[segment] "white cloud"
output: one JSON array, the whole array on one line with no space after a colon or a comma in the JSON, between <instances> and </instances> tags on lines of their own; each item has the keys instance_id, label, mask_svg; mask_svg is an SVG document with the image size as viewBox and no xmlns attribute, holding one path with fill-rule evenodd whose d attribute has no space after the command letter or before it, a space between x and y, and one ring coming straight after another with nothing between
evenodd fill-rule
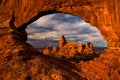
<instances>
[{"instance_id":1,"label":"white cloud","mask_svg":"<svg viewBox=\"0 0 120 80\"><path fill-rule=\"evenodd\" d=\"M58 37L55 31L52 31L50 32L37 33L33 33L32 35L28 35L28 38L33 39L42 39L51 38Z\"/></svg>"},{"instance_id":2,"label":"white cloud","mask_svg":"<svg viewBox=\"0 0 120 80\"><path fill-rule=\"evenodd\" d=\"M72 18L71 17L71 15L65 15L62 17L68 18L68 19L66 19L62 18L64 20L60 20L58 20L61 19L61 16L60 16L60 19L59 17L59 15L53 14L51 15L44 16L39 19L33 23L28 26L27 31L29 35L28 36L29 39L44 39L49 38L54 40L58 40L59 36L61 35L65 35L65 38L66 36L68 41L73 41L77 40L79 43L82 39L83 42L90 41L94 43L95 42L104 40L103 39L101 35L100 36L99 30L95 27L91 26L91 25L83 21L76 19L73 20L76 22L69 22L69 21L69 16L71 20L73 17L74 19L73 15ZM100 44L101 46L101 44L106 46L105 43L105 41L104 41ZM97 44L96 42L95 45Z\"/></svg>"},{"instance_id":3,"label":"white cloud","mask_svg":"<svg viewBox=\"0 0 120 80\"><path fill-rule=\"evenodd\" d=\"M50 26L55 26L60 23L59 22L59 21L52 20L52 16L53 17L56 15L54 14L50 15L48 15L44 16L37 20L34 24L37 24L35 25L43 27Z\"/></svg>"}]
</instances>

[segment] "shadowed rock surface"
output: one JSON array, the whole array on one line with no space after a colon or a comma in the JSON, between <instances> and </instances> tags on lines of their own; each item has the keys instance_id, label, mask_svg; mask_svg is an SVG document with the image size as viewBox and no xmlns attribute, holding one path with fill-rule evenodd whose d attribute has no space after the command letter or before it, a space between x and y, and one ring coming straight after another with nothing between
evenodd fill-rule
<instances>
[{"instance_id":1,"label":"shadowed rock surface","mask_svg":"<svg viewBox=\"0 0 120 80\"><path fill-rule=\"evenodd\" d=\"M109 49L105 50L103 54L102 54L97 58L93 58L95 59L87 62L81 62L77 65L82 67L78 67L81 68L82 72L81 74L86 77L87 77L88 80L115 80L113 79L119 80L120 78L120 57L119 59L120 55L120 49L112 50L114 49Z\"/></svg>"},{"instance_id":2,"label":"shadowed rock surface","mask_svg":"<svg viewBox=\"0 0 120 80\"><path fill-rule=\"evenodd\" d=\"M61 35L59 41L59 47L60 49L64 47L67 43L65 38L64 35Z\"/></svg>"},{"instance_id":3,"label":"shadowed rock surface","mask_svg":"<svg viewBox=\"0 0 120 80\"><path fill-rule=\"evenodd\" d=\"M83 53L86 55L95 54L95 52L93 48L93 44L90 42L89 42L85 44L85 48L83 49Z\"/></svg>"},{"instance_id":4,"label":"shadowed rock surface","mask_svg":"<svg viewBox=\"0 0 120 80\"><path fill-rule=\"evenodd\" d=\"M120 31L120 9L119 11L120 5L120 0L0 0L0 80L19 80L17 79L24 80L53 80L80 80L81 76L90 80L115 80L113 79L119 80L120 78ZM27 39L27 34L25 30L27 25L41 17L48 14L58 13L58 12L62 13L66 13L74 15L80 17L92 25L97 27L100 31L103 37L107 40L108 46L108 50L104 51L106 52L99 56L101 57L96 58L93 60L85 62L73 63L75 62L67 62L51 57L46 56L39 53L31 46L25 42Z\"/></svg>"},{"instance_id":5,"label":"shadowed rock surface","mask_svg":"<svg viewBox=\"0 0 120 80\"><path fill-rule=\"evenodd\" d=\"M80 69L79 69L73 64L69 62L65 61L55 58L51 57L53 58L40 54L42 53L36 52L32 53L32 52L24 50L22 52L21 50L14 53L2 54L0 54L0 80L69 80L67 79L72 80L78 80L82 79L82 78L79 73L80 71Z\"/></svg>"}]
</instances>

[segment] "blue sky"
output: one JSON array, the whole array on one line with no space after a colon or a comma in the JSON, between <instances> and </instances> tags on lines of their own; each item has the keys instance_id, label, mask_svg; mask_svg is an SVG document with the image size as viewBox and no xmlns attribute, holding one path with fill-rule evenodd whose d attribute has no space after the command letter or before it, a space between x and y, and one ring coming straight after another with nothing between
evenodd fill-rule
<instances>
[{"instance_id":1,"label":"blue sky","mask_svg":"<svg viewBox=\"0 0 120 80\"><path fill-rule=\"evenodd\" d=\"M104 40L99 31L97 28L92 26L88 23L87 23L80 18L78 17L66 14L63 14L57 13L55 14L47 15L40 18L34 22L32 23L28 26L26 32L27 30L28 36L28 42L36 48L41 48L46 46L57 45L59 38L60 35L64 35L66 38L68 42L73 41L85 43L88 42L92 42L94 46L99 47L106 47L107 45L106 41Z\"/></svg>"}]
</instances>

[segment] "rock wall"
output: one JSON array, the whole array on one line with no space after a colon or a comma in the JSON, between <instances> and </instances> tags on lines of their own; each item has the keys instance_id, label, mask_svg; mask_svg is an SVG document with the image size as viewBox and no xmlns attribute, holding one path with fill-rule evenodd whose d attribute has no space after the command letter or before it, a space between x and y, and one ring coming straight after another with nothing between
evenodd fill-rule
<instances>
[{"instance_id":1,"label":"rock wall","mask_svg":"<svg viewBox=\"0 0 120 80\"><path fill-rule=\"evenodd\" d=\"M36 20L42 16L49 14L58 13L64 13L71 14L75 16L77 16L83 19L87 22L94 26L96 26L100 31L100 32L104 38L105 39L107 40L109 48L110 47L120 47L120 26L119 28L120 22L120 9L119 11L120 4L120 0L0 0L0 51L4 51L3 52L7 49L11 49L11 46L24 43L27 39L27 34L25 30L27 25ZM4 48L3 46L4 44Z\"/></svg>"}]
</instances>

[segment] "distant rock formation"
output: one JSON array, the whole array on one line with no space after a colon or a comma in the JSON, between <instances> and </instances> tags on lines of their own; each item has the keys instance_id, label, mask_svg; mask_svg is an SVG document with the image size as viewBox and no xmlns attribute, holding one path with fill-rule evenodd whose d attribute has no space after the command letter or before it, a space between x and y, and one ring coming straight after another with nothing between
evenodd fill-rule
<instances>
[{"instance_id":1,"label":"distant rock formation","mask_svg":"<svg viewBox=\"0 0 120 80\"><path fill-rule=\"evenodd\" d=\"M82 53L83 49L83 44L82 43L78 43L78 44L77 48L78 47L77 49L78 53Z\"/></svg>"},{"instance_id":2,"label":"distant rock formation","mask_svg":"<svg viewBox=\"0 0 120 80\"><path fill-rule=\"evenodd\" d=\"M59 49L58 55L67 57L68 58L73 57L76 53L77 55L77 49L74 47L76 47L78 43L76 42L70 42L66 44L66 45Z\"/></svg>"},{"instance_id":3,"label":"distant rock formation","mask_svg":"<svg viewBox=\"0 0 120 80\"><path fill-rule=\"evenodd\" d=\"M59 41L59 47L60 49L64 47L62 46L65 46L67 43L65 38L64 35L61 35Z\"/></svg>"},{"instance_id":4,"label":"distant rock formation","mask_svg":"<svg viewBox=\"0 0 120 80\"><path fill-rule=\"evenodd\" d=\"M68 58L74 57L76 54L83 55L91 55L95 53L93 48L93 44L90 42L89 42L84 45L82 43L74 42L70 42L66 43L66 45L61 44L60 48L58 52L59 57L60 56L64 56ZM65 37L62 35L60 38L60 42L63 43L64 43Z\"/></svg>"},{"instance_id":5,"label":"distant rock formation","mask_svg":"<svg viewBox=\"0 0 120 80\"><path fill-rule=\"evenodd\" d=\"M93 44L90 42L89 42L85 44L85 47L83 51L84 54L87 55L95 54L93 47Z\"/></svg>"},{"instance_id":6,"label":"distant rock formation","mask_svg":"<svg viewBox=\"0 0 120 80\"><path fill-rule=\"evenodd\" d=\"M90 42L86 43L85 45L81 43L75 42L69 42L67 43L65 38L64 35L61 35L60 38L59 42L59 46L58 50L56 46L53 46L52 50L48 49L48 47L47 47L43 50L43 54L53 56L59 57L63 57L63 56L67 58L71 58L75 56L76 55L91 55L95 53L93 48L93 44Z\"/></svg>"},{"instance_id":7,"label":"distant rock formation","mask_svg":"<svg viewBox=\"0 0 120 80\"><path fill-rule=\"evenodd\" d=\"M58 52L57 47L58 46L53 46L51 53L53 54L57 54L57 50Z\"/></svg>"},{"instance_id":8,"label":"distant rock formation","mask_svg":"<svg viewBox=\"0 0 120 80\"><path fill-rule=\"evenodd\" d=\"M91 42L87 42L89 43L86 43L85 48L89 48L93 49L93 44Z\"/></svg>"},{"instance_id":9,"label":"distant rock formation","mask_svg":"<svg viewBox=\"0 0 120 80\"><path fill-rule=\"evenodd\" d=\"M43 54L47 55L50 54L50 51L48 47L47 47L43 49Z\"/></svg>"}]
</instances>

